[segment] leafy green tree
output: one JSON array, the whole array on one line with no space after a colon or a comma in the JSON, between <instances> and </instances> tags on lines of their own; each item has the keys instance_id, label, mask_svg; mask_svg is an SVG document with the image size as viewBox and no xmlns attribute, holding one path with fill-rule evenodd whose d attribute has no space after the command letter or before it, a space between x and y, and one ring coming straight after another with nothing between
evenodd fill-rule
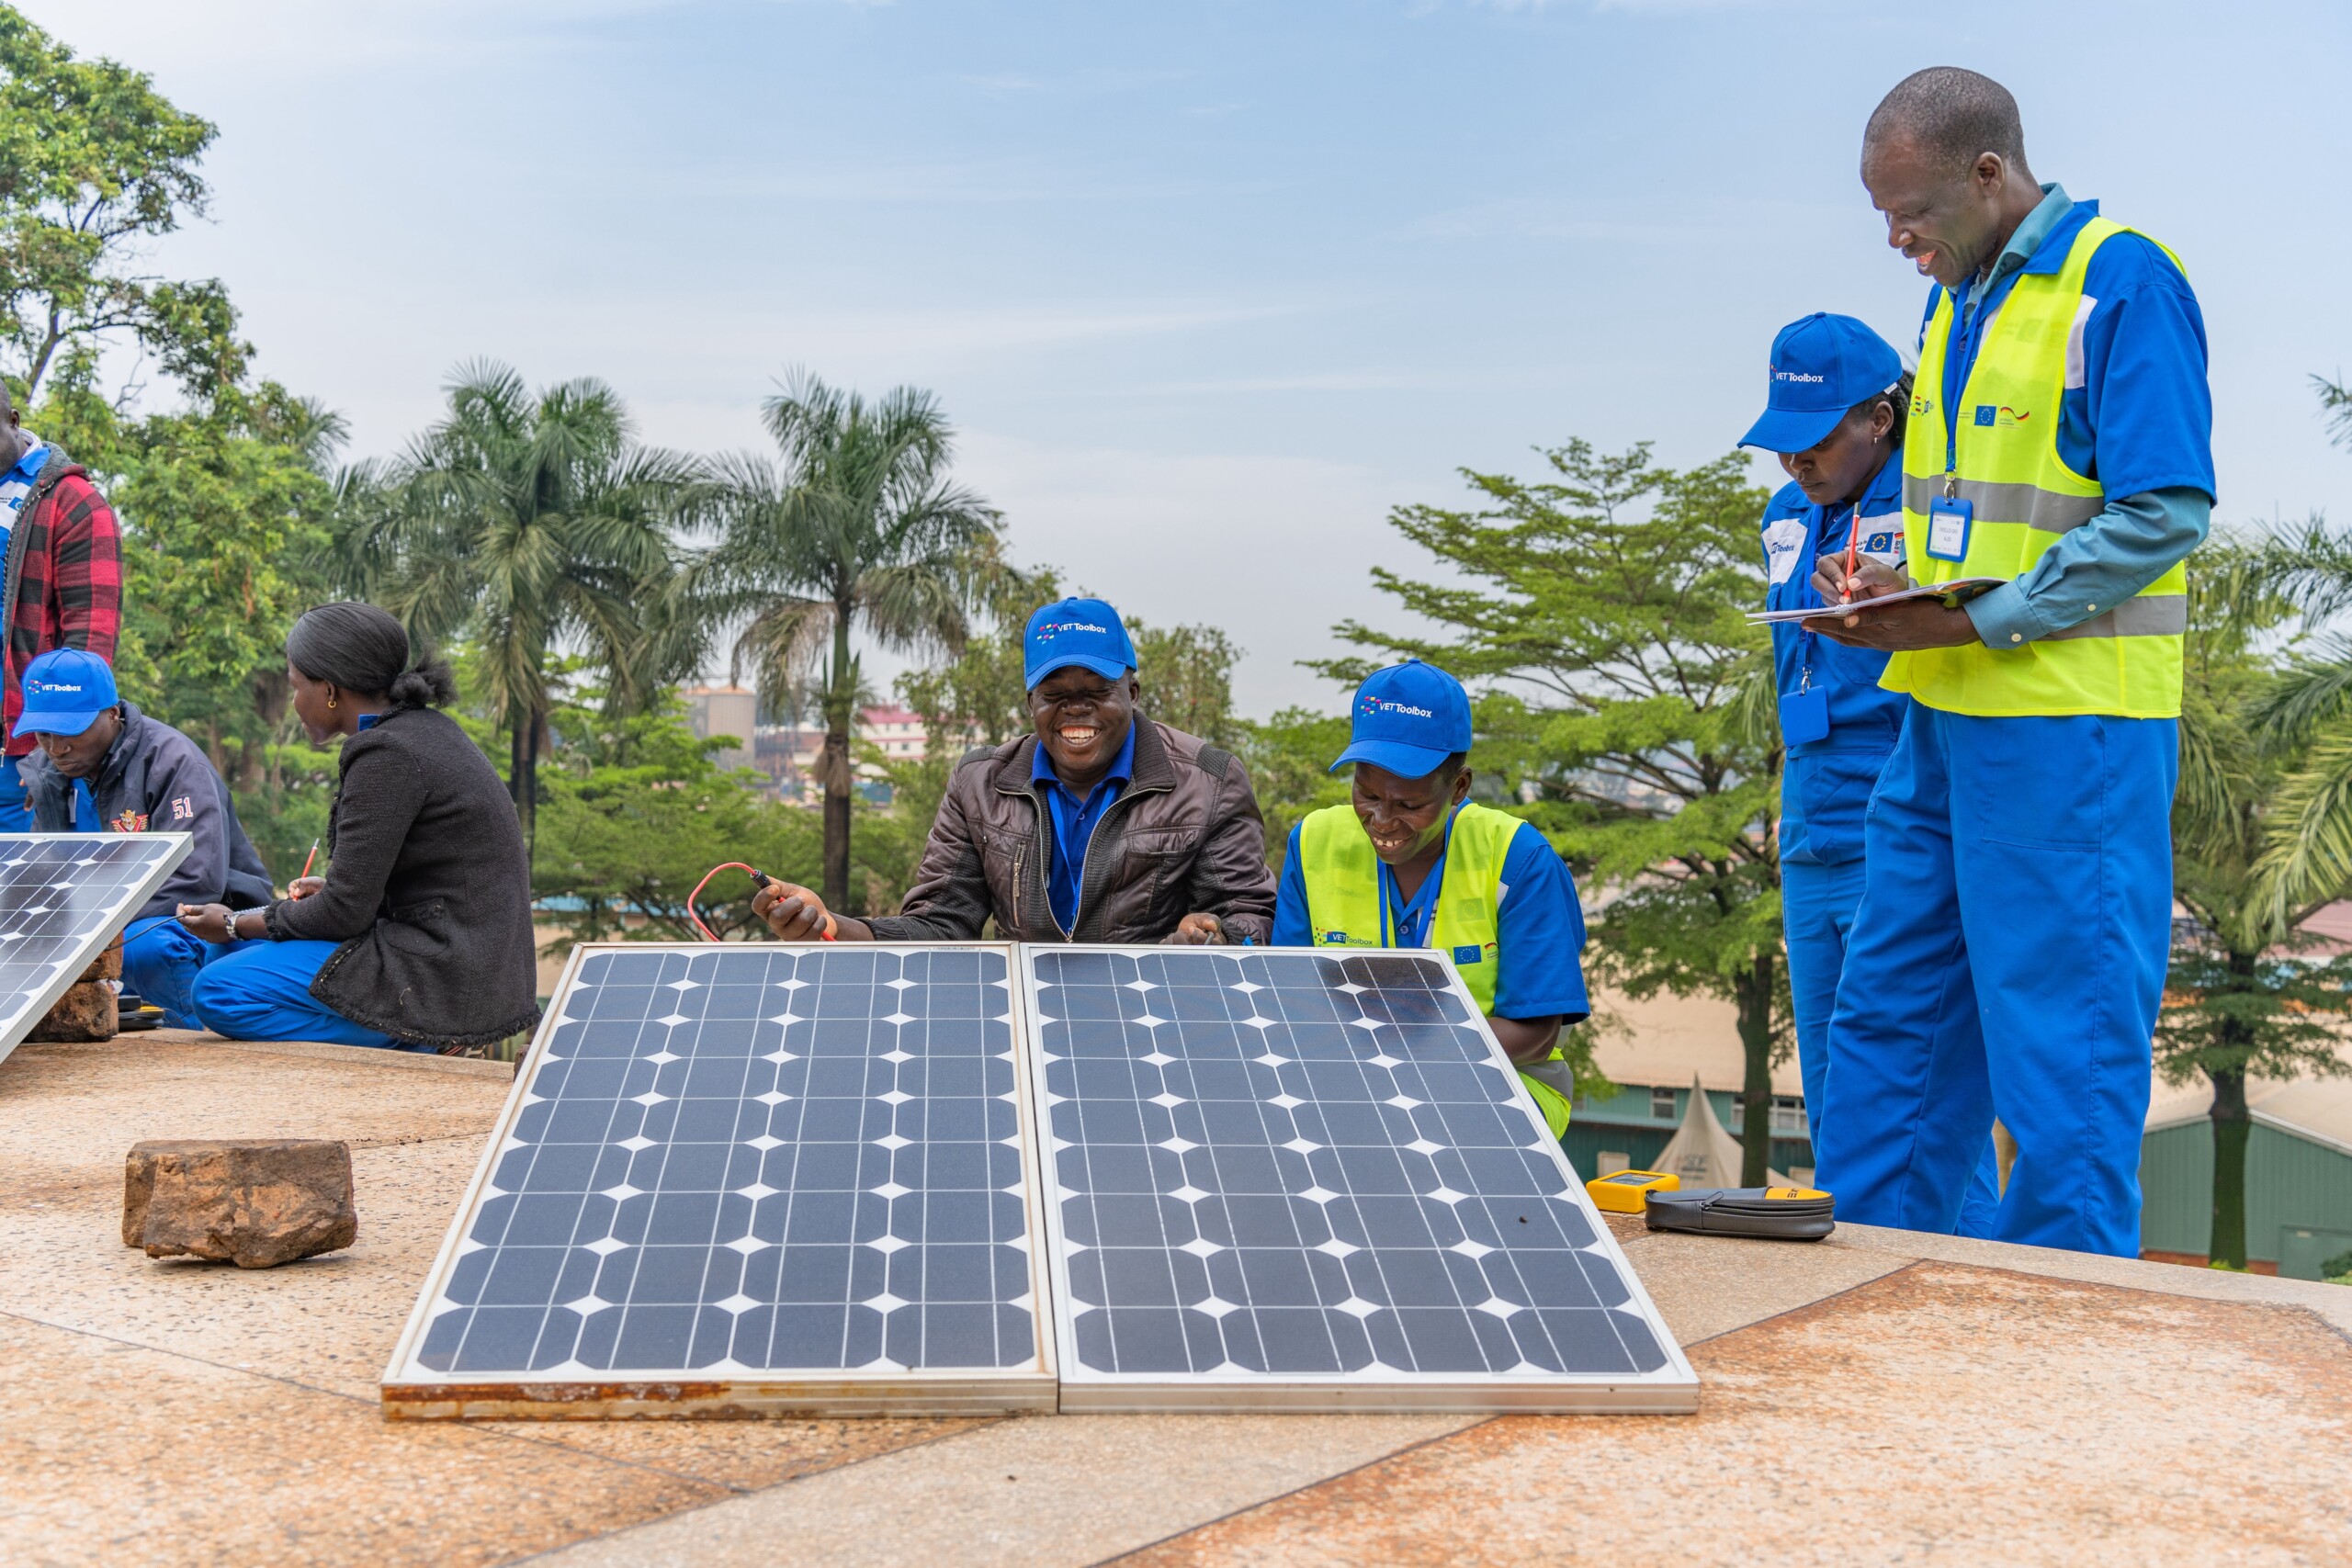
<instances>
[{"instance_id":1,"label":"leafy green tree","mask_svg":"<svg viewBox=\"0 0 2352 1568\"><path fill-rule=\"evenodd\" d=\"M1306 815L1329 806L1346 803L1351 796L1348 775L1329 773L1330 761L1346 749L1351 731L1347 716L1327 716L1301 706L1283 709L1265 721L1239 721L1237 751L1247 766L1264 818L1268 864L1279 873L1285 860L1290 832Z\"/></svg>"},{"instance_id":2,"label":"leafy green tree","mask_svg":"<svg viewBox=\"0 0 2352 1568\"><path fill-rule=\"evenodd\" d=\"M621 399L603 382L581 378L533 393L512 368L484 361L461 367L447 387L448 412L380 473L348 480L336 554L345 589L390 609L428 644L461 636L474 646L509 745L509 783L527 840L535 835L539 761L547 745L554 659L564 646L585 648L615 714L640 713L656 692L692 671L701 641L683 604L681 534L711 495L694 460L638 444Z\"/></svg>"},{"instance_id":3,"label":"leafy green tree","mask_svg":"<svg viewBox=\"0 0 2352 1568\"><path fill-rule=\"evenodd\" d=\"M1534 795L1525 812L1576 867L1600 905L1588 961L1598 976L1637 999L1662 991L1722 996L1734 1003L1746 1063L1743 1180L1760 1183L1769 1162L1771 1066L1792 1049L1774 833L1781 755L1777 734L1758 735L1751 695L1769 642L1743 615L1763 601L1765 583L1754 529L1768 495L1747 480L1747 461L1736 453L1684 471L1655 467L1646 443L1612 457L1575 441L1544 453L1553 474L1540 482L1465 471L1478 508L1397 507L1390 520L1405 538L1452 570L1452 581L1422 581L1379 564L1374 582L1441 632L1423 637L1343 623L1340 635L1391 654L1423 658L1487 689L1477 704L1479 767L1501 773L1506 801ZM1334 679L1357 682L1374 666L1360 660L1321 665Z\"/></svg>"},{"instance_id":4,"label":"leafy green tree","mask_svg":"<svg viewBox=\"0 0 2352 1568\"><path fill-rule=\"evenodd\" d=\"M752 667L761 694L778 707L785 694L814 689L827 733L816 776L824 792L821 896L834 907L851 910L853 741L862 677L854 630L895 651L956 653L967 640L971 549L995 530L997 516L977 495L949 479L953 439L947 421L930 393L898 388L874 403L813 378L797 378L763 404L763 417L782 461L742 456L720 464L722 537L702 571L714 611L744 617L735 646L735 668Z\"/></svg>"},{"instance_id":5,"label":"leafy green tree","mask_svg":"<svg viewBox=\"0 0 2352 1568\"><path fill-rule=\"evenodd\" d=\"M707 872L728 862L742 862L788 880L804 881L814 873L820 847L819 828L805 810L763 798L750 773L722 770L713 759L738 737L695 738L674 696L663 696L651 712L621 716L585 704L556 708L554 728L563 739L541 776L546 791L533 859L534 896L575 942L617 939L694 941L701 937L689 916L686 897ZM741 872L726 872L712 879L696 908L712 931L728 941L763 938L765 927L751 914L752 886Z\"/></svg>"},{"instance_id":6,"label":"leafy green tree","mask_svg":"<svg viewBox=\"0 0 2352 1568\"><path fill-rule=\"evenodd\" d=\"M1059 575L1052 567L1019 568L1005 558L1001 537L992 533L975 540L956 567L966 581L969 605L964 641L953 655L904 673L896 685L900 701L925 720L927 758L947 766L972 746L995 746L1029 732L1033 724L1027 708L1023 637L1027 618L1035 608L1063 596Z\"/></svg>"},{"instance_id":7,"label":"leafy green tree","mask_svg":"<svg viewBox=\"0 0 2352 1568\"><path fill-rule=\"evenodd\" d=\"M2210 1257L2234 1269L2247 1267L2245 1175L2251 1130L2247 1079L2352 1072L2337 1055L2352 1004L2352 953L2319 957L2300 927L2335 890L2307 885L2301 904L2282 909L2261 873L2270 818L2312 767L2308 699L2330 673L2324 661L2298 660L2283 683L2260 651L2292 616L2292 603L2278 591L2306 571L2308 538L2244 542L2223 538L2201 551L2191 584L2181 730L2181 779L2174 810L2175 895L2191 919L2177 934L2155 1041L2157 1066L2168 1081L2181 1084L2200 1074L2211 1082L2213 1160Z\"/></svg>"},{"instance_id":8,"label":"leafy green tree","mask_svg":"<svg viewBox=\"0 0 2352 1568\"><path fill-rule=\"evenodd\" d=\"M89 468L107 494L122 528L123 620L114 662L126 696L198 739L232 787L239 814L272 871L294 863L322 829L331 784L298 739L288 711L282 638L292 618L328 592L319 558L333 502L326 471L342 434L340 421L274 383L223 385L164 413L126 414L96 389L88 350L77 347L62 357L27 422Z\"/></svg>"},{"instance_id":9,"label":"leafy green tree","mask_svg":"<svg viewBox=\"0 0 2352 1568\"><path fill-rule=\"evenodd\" d=\"M0 6L0 355L19 395L31 402L62 355L126 338L155 356L166 372L199 392L241 380L247 350L235 338L233 314L219 280L173 281L143 270L155 242L206 210L209 194L197 164L216 133L212 124L177 109L141 73L107 60L83 61L11 6Z\"/></svg>"},{"instance_id":10,"label":"leafy green tree","mask_svg":"<svg viewBox=\"0 0 2352 1568\"><path fill-rule=\"evenodd\" d=\"M1127 621L1141 672L1142 709L1148 716L1176 729L1229 749L1237 744L1243 730L1232 709L1231 675L1243 652L1221 628L1199 624L1159 628L1130 616Z\"/></svg>"}]
</instances>

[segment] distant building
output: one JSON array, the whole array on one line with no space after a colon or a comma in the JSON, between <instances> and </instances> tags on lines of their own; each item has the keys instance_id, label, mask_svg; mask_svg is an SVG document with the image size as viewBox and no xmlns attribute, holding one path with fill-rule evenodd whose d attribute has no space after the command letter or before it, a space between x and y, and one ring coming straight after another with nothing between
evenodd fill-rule
<instances>
[{"instance_id":1,"label":"distant building","mask_svg":"<svg viewBox=\"0 0 2352 1568\"><path fill-rule=\"evenodd\" d=\"M866 707L860 714L859 740L877 747L890 761L921 761L925 754L926 732L923 718L900 705Z\"/></svg>"},{"instance_id":2,"label":"distant building","mask_svg":"<svg viewBox=\"0 0 2352 1568\"><path fill-rule=\"evenodd\" d=\"M690 687L683 693L692 732L701 739L719 736L732 737L741 744L715 755L714 761L724 770L754 767L754 739L757 728L758 701L754 691L731 685Z\"/></svg>"},{"instance_id":3,"label":"distant building","mask_svg":"<svg viewBox=\"0 0 2352 1568\"><path fill-rule=\"evenodd\" d=\"M1638 1002L1605 992L1594 1000L1626 1027L1597 1043L1596 1062L1618 1091L1607 1100L1576 1099L1564 1144L1577 1169L1587 1178L1625 1168L1652 1168L1690 1116L1693 1092L1704 1095L1715 1120L1736 1137L1744 1127L1745 1061L1733 1005L1711 998L1660 996ZM1810 1181L1814 1167L1798 1065L1793 1057L1771 1069L1773 1097L1769 1166L1800 1181Z\"/></svg>"},{"instance_id":4,"label":"distant building","mask_svg":"<svg viewBox=\"0 0 2352 1568\"><path fill-rule=\"evenodd\" d=\"M827 734L821 726L760 726L754 737L753 758L745 763L766 774L777 797L813 806L819 797L814 773ZM902 707L875 705L860 710L856 741L876 748L890 761L919 761L926 755L926 731L922 717ZM862 794L879 803L888 804L889 787L880 780L878 769L870 761L860 764Z\"/></svg>"},{"instance_id":5,"label":"distant building","mask_svg":"<svg viewBox=\"0 0 2352 1568\"><path fill-rule=\"evenodd\" d=\"M2245 1190L2247 1262L2252 1270L2304 1279L2322 1279L2322 1266L2352 1255L2352 1078L2308 1078L2289 1082L2249 1080L2246 1092L2252 1124L2246 1154ZM2143 1195L2143 1257L2203 1266L2209 1257L2212 1197L2213 1151L2210 1085L2202 1079L2178 1089L2159 1083L2145 1122L2141 1175Z\"/></svg>"}]
</instances>

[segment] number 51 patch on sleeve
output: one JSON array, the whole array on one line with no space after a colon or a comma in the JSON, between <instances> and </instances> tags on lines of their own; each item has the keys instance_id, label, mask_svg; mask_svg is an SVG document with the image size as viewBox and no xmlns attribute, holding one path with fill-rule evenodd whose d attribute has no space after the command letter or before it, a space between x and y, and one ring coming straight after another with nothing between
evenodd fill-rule
<instances>
[{"instance_id":1,"label":"number 51 patch on sleeve","mask_svg":"<svg viewBox=\"0 0 2352 1568\"><path fill-rule=\"evenodd\" d=\"M184 795L173 798L170 804L172 819L175 821L191 820L196 814L192 796Z\"/></svg>"}]
</instances>

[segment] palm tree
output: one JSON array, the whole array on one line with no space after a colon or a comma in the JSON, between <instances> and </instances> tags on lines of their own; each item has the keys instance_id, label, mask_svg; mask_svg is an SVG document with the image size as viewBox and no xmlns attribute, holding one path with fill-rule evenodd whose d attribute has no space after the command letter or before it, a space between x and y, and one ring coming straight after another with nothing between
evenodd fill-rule
<instances>
[{"instance_id":1,"label":"palm tree","mask_svg":"<svg viewBox=\"0 0 2352 1568\"><path fill-rule=\"evenodd\" d=\"M716 608L745 619L733 650L734 671L751 666L765 700L780 706L787 694L813 689L828 731L817 774L824 792L822 896L834 907L848 907L853 734L862 671L854 628L896 652L960 651L967 631L967 550L995 531L997 515L976 493L950 482L951 429L932 394L902 387L874 401L797 375L762 408L782 461L745 456L721 462L723 532L705 571Z\"/></svg>"},{"instance_id":2,"label":"palm tree","mask_svg":"<svg viewBox=\"0 0 2352 1568\"><path fill-rule=\"evenodd\" d=\"M2296 615L2297 597L2280 591L2308 570L2310 539L2282 536L2216 542L2198 555L2186 651L2180 778L2174 813L2175 896L2190 919L2176 934L2164 1005L2155 1033L2157 1066L2175 1084L2201 1075L2211 1083L2212 1182L2209 1257L2237 1269L2246 1265L2245 1178L2251 1128L2247 1079L2344 1071L2336 1053L2352 1003L2352 957L2316 958L2300 926L2344 886L2319 876L2294 876L2283 886L2274 869L2279 823L2295 819L2316 750L2295 692L2310 683L2292 662L2283 677L2258 650Z\"/></svg>"},{"instance_id":3,"label":"palm tree","mask_svg":"<svg viewBox=\"0 0 2352 1568\"><path fill-rule=\"evenodd\" d=\"M624 404L604 382L582 378L532 393L511 367L482 361L461 366L447 388L449 410L379 475L356 474L345 481L353 525L339 552L348 588L398 614L425 643L462 635L479 649L489 694L511 739L510 785L527 840L534 833L537 773L550 707L550 658L567 645L582 648L604 679L608 705L622 713L642 707L657 687L691 671L700 653L701 635L678 610L681 530L709 495L701 467L688 457L636 445Z\"/></svg>"}]
</instances>

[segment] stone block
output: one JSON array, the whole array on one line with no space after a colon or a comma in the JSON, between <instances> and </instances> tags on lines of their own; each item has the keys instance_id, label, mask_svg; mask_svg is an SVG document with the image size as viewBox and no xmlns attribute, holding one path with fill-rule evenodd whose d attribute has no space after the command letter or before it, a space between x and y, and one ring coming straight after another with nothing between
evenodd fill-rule
<instances>
[{"instance_id":1,"label":"stone block","mask_svg":"<svg viewBox=\"0 0 2352 1568\"><path fill-rule=\"evenodd\" d=\"M83 982L110 979L118 980L122 976L123 939L118 936L93 959L78 977Z\"/></svg>"},{"instance_id":2,"label":"stone block","mask_svg":"<svg viewBox=\"0 0 2352 1568\"><path fill-rule=\"evenodd\" d=\"M350 1247L357 1230L349 1146L342 1141L310 1139L249 1139L245 1140L152 1140L136 1144L127 1158L122 1240L153 1258L187 1256L233 1262L243 1269L264 1268Z\"/></svg>"},{"instance_id":3,"label":"stone block","mask_svg":"<svg viewBox=\"0 0 2352 1568\"><path fill-rule=\"evenodd\" d=\"M33 1042L95 1042L113 1039L118 1032L118 1013L115 992L104 980L81 980L74 984L26 1037Z\"/></svg>"}]
</instances>

